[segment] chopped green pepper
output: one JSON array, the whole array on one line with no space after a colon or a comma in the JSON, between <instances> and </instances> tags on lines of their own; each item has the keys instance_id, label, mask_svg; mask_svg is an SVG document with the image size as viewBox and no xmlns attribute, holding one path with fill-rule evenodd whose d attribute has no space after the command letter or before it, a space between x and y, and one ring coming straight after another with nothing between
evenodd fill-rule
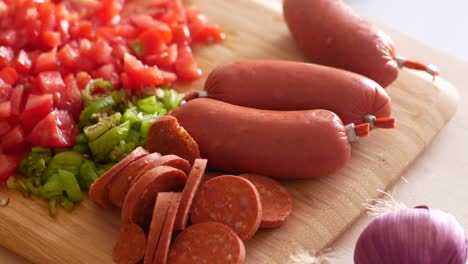
<instances>
[{"instance_id":1,"label":"chopped green pepper","mask_svg":"<svg viewBox=\"0 0 468 264\"><path fill-rule=\"evenodd\" d=\"M50 198L48 203L49 205L49 214L51 217L55 217L56 215L56 203L57 201L55 197L51 197L53 198Z\"/></svg>"},{"instance_id":2,"label":"chopped green pepper","mask_svg":"<svg viewBox=\"0 0 468 264\"><path fill-rule=\"evenodd\" d=\"M50 161L47 170L43 176L43 182L47 181L50 176L58 173L58 170L65 170L75 175L78 175L81 165L84 159L82 155L78 153L70 151L62 152L54 156Z\"/></svg>"},{"instance_id":3,"label":"chopped green pepper","mask_svg":"<svg viewBox=\"0 0 468 264\"><path fill-rule=\"evenodd\" d=\"M64 188L60 177L59 174L55 174L51 175L43 186L41 190L39 195L43 197L44 198L49 198L49 199L56 196L62 195Z\"/></svg>"},{"instance_id":4,"label":"chopped green pepper","mask_svg":"<svg viewBox=\"0 0 468 264\"><path fill-rule=\"evenodd\" d=\"M150 96L145 98L138 101L137 100L137 105L140 111L147 114L160 113L164 113L167 111L166 110L163 103L158 101L155 96Z\"/></svg>"},{"instance_id":5,"label":"chopped green pepper","mask_svg":"<svg viewBox=\"0 0 468 264\"><path fill-rule=\"evenodd\" d=\"M135 55L140 56L142 56L144 52L144 45L140 42L142 41L132 41L134 42L130 42L132 43L130 44L133 51Z\"/></svg>"},{"instance_id":6,"label":"chopped green pepper","mask_svg":"<svg viewBox=\"0 0 468 264\"><path fill-rule=\"evenodd\" d=\"M176 92L175 90L169 89L163 89L164 93L164 95L161 99L167 111L170 111L175 109L179 106L180 102L184 96L184 94Z\"/></svg>"},{"instance_id":7,"label":"chopped green pepper","mask_svg":"<svg viewBox=\"0 0 468 264\"><path fill-rule=\"evenodd\" d=\"M69 200L74 201L81 201L82 199L82 193L78 182L74 174L64 170L59 170L58 172L59 178L60 180L64 190Z\"/></svg>"},{"instance_id":8,"label":"chopped green pepper","mask_svg":"<svg viewBox=\"0 0 468 264\"><path fill-rule=\"evenodd\" d=\"M118 125L119 125L122 115L118 112L106 118L95 124L84 128L84 132L90 142L102 135L110 129Z\"/></svg>"},{"instance_id":9,"label":"chopped green pepper","mask_svg":"<svg viewBox=\"0 0 468 264\"><path fill-rule=\"evenodd\" d=\"M91 152L96 160L103 161L107 160L109 158L109 154L115 146L116 146L123 140L127 137L130 129L130 122L128 121L116 127L111 129L101 136L89 144L89 149L90 147Z\"/></svg>"},{"instance_id":10,"label":"chopped green pepper","mask_svg":"<svg viewBox=\"0 0 468 264\"><path fill-rule=\"evenodd\" d=\"M98 177L96 168L94 162L93 162L89 160L86 160L82 163L78 177L78 181L82 189L88 189L94 182Z\"/></svg>"},{"instance_id":11,"label":"chopped green pepper","mask_svg":"<svg viewBox=\"0 0 468 264\"><path fill-rule=\"evenodd\" d=\"M100 113L101 112L105 112L112 108L115 104L115 102L112 96L106 96L104 98L94 102L87 106L81 113L79 118L81 127L85 127L88 126L94 123L93 121L92 123L93 116Z\"/></svg>"}]
</instances>

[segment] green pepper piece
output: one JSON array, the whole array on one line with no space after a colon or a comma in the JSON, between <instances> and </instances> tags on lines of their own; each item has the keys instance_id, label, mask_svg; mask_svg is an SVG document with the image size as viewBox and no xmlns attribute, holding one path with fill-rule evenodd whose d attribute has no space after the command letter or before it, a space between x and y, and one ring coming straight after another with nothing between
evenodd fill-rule
<instances>
[{"instance_id":1,"label":"green pepper piece","mask_svg":"<svg viewBox=\"0 0 468 264\"><path fill-rule=\"evenodd\" d=\"M85 160L82 164L80 170L78 178L78 182L79 182L81 188L85 189L89 189L90 187L98 177L97 170L94 163L90 160Z\"/></svg>"},{"instance_id":2,"label":"green pepper piece","mask_svg":"<svg viewBox=\"0 0 468 264\"><path fill-rule=\"evenodd\" d=\"M99 88L106 91L112 91L114 87L114 85L109 81L99 78L97 79L91 80L86 86L82 93L83 100L85 106L88 106L94 102L101 99L102 98L102 94L93 94L95 88Z\"/></svg>"},{"instance_id":3,"label":"green pepper piece","mask_svg":"<svg viewBox=\"0 0 468 264\"><path fill-rule=\"evenodd\" d=\"M61 180L59 174L54 174L49 177L47 181L43 186L39 194L41 196L44 198L50 198L55 196L62 195L64 188Z\"/></svg>"},{"instance_id":4,"label":"green pepper piece","mask_svg":"<svg viewBox=\"0 0 468 264\"><path fill-rule=\"evenodd\" d=\"M184 94L183 93L179 93L172 89L163 89L164 93L164 95L161 99L167 111L170 111L177 108L179 106L180 102L184 96Z\"/></svg>"},{"instance_id":5,"label":"green pepper piece","mask_svg":"<svg viewBox=\"0 0 468 264\"><path fill-rule=\"evenodd\" d=\"M43 176L43 182L47 181L47 180L52 174L57 174L59 169L68 171L75 175L78 174L82 163L84 159L82 155L78 153L70 151L66 151L68 152L63 152L56 155L50 160L47 170Z\"/></svg>"},{"instance_id":6,"label":"green pepper piece","mask_svg":"<svg viewBox=\"0 0 468 264\"><path fill-rule=\"evenodd\" d=\"M72 201L81 201L82 199L82 193L78 182L73 173L63 170L59 170L58 172L59 178L62 184L64 190L68 198Z\"/></svg>"},{"instance_id":7,"label":"green pepper piece","mask_svg":"<svg viewBox=\"0 0 468 264\"><path fill-rule=\"evenodd\" d=\"M113 127L119 125L122 115L118 112L106 118L95 124L84 128L84 132L90 142L91 142L106 132Z\"/></svg>"},{"instance_id":8,"label":"green pepper piece","mask_svg":"<svg viewBox=\"0 0 468 264\"><path fill-rule=\"evenodd\" d=\"M56 215L56 208L57 210L56 205L57 199L55 197L51 197L53 198L50 198L48 203L49 205L49 214L51 217L55 217Z\"/></svg>"},{"instance_id":9,"label":"green pepper piece","mask_svg":"<svg viewBox=\"0 0 468 264\"><path fill-rule=\"evenodd\" d=\"M41 177L45 171L48 163L51 157L51 150L47 148L42 148L34 147L28 155L21 160L18 167L18 171L23 175L27 177Z\"/></svg>"},{"instance_id":10,"label":"green pepper piece","mask_svg":"<svg viewBox=\"0 0 468 264\"><path fill-rule=\"evenodd\" d=\"M150 96L145 98L138 101L137 102L138 109L144 113L149 114L166 112L166 108L165 110L164 105L162 102L157 101L156 96Z\"/></svg>"},{"instance_id":11,"label":"green pepper piece","mask_svg":"<svg viewBox=\"0 0 468 264\"><path fill-rule=\"evenodd\" d=\"M144 46L141 41L135 40L130 43L130 45L134 54L138 56L142 56L144 52Z\"/></svg>"},{"instance_id":12,"label":"green pepper piece","mask_svg":"<svg viewBox=\"0 0 468 264\"><path fill-rule=\"evenodd\" d=\"M77 144L87 144L88 142L88 140L85 134L84 133L80 133L76 138L75 140Z\"/></svg>"},{"instance_id":13,"label":"green pepper piece","mask_svg":"<svg viewBox=\"0 0 468 264\"><path fill-rule=\"evenodd\" d=\"M95 159L102 161L107 160L111 151L112 151L114 147L120 144L120 141L124 140L128 135L130 128L130 122L128 121L116 127L111 129L101 136L89 144L89 147Z\"/></svg>"},{"instance_id":14,"label":"green pepper piece","mask_svg":"<svg viewBox=\"0 0 468 264\"><path fill-rule=\"evenodd\" d=\"M68 199L65 199L65 198L60 201L61 206L66 210L69 211L73 210L74 206L74 202L73 202Z\"/></svg>"},{"instance_id":15,"label":"green pepper piece","mask_svg":"<svg viewBox=\"0 0 468 264\"><path fill-rule=\"evenodd\" d=\"M113 167L116 163L108 163L106 164L101 164L97 166L97 173L98 177L102 176L102 175Z\"/></svg>"},{"instance_id":16,"label":"green pepper piece","mask_svg":"<svg viewBox=\"0 0 468 264\"><path fill-rule=\"evenodd\" d=\"M10 176L7 180L6 185L8 189L16 190L18 187L18 185L17 180L15 176Z\"/></svg>"},{"instance_id":17,"label":"green pepper piece","mask_svg":"<svg viewBox=\"0 0 468 264\"><path fill-rule=\"evenodd\" d=\"M72 151L78 153L83 154L87 154L89 151L88 145L86 144L75 144L77 145L73 146Z\"/></svg>"},{"instance_id":18,"label":"green pepper piece","mask_svg":"<svg viewBox=\"0 0 468 264\"><path fill-rule=\"evenodd\" d=\"M93 123L92 120L93 115L103 112L111 108L115 105L115 102L112 96L107 96L102 99L94 102L92 103L88 106L81 112L79 120L80 120L80 125L83 127L89 126Z\"/></svg>"},{"instance_id":19,"label":"green pepper piece","mask_svg":"<svg viewBox=\"0 0 468 264\"><path fill-rule=\"evenodd\" d=\"M152 124L159 116L158 114L153 114L149 115L144 115L141 121L140 131L140 135L145 139L147 138L147 136L149 129Z\"/></svg>"},{"instance_id":20,"label":"green pepper piece","mask_svg":"<svg viewBox=\"0 0 468 264\"><path fill-rule=\"evenodd\" d=\"M27 180L26 178L25 184L29 191L33 194L39 196L40 194L41 189L41 185L36 185L35 179L38 179L36 178L28 178Z\"/></svg>"},{"instance_id":21,"label":"green pepper piece","mask_svg":"<svg viewBox=\"0 0 468 264\"><path fill-rule=\"evenodd\" d=\"M139 128L140 122L140 118L138 117L138 113L136 107L131 107L126 109L121 119L121 121L122 123L128 121L131 123L131 127L134 128Z\"/></svg>"}]
</instances>

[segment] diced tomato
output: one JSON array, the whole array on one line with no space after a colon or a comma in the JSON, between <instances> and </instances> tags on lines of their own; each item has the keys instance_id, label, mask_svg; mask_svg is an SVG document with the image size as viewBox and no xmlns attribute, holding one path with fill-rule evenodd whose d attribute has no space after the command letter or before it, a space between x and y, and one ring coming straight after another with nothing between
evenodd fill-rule
<instances>
[{"instance_id":1,"label":"diced tomato","mask_svg":"<svg viewBox=\"0 0 468 264\"><path fill-rule=\"evenodd\" d=\"M148 15L142 14L138 14L140 15L135 15L130 17L130 22L134 24L135 26L144 31L152 30L158 34L152 35L160 39L164 40L165 43L169 43L171 42L173 37L172 34L171 28L165 23L157 20Z\"/></svg>"},{"instance_id":2,"label":"diced tomato","mask_svg":"<svg viewBox=\"0 0 468 264\"><path fill-rule=\"evenodd\" d=\"M42 53L38 56L34 64L35 66L35 72L38 73L46 71L56 71L58 68L57 50L55 48L51 50L52 51Z\"/></svg>"},{"instance_id":3,"label":"diced tomato","mask_svg":"<svg viewBox=\"0 0 468 264\"><path fill-rule=\"evenodd\" d=\"M160 68L165 69L173 69L177 58L178 49L177 48L177 44L173 44L166 48L167 49L161 53L153 55L148 56L144 58L144 61L147 65L152 66L156 65Z\"/></svg>"},{"instance_id":4,"label":"diced tomato","mask_svg":"<svg viewBox=\"0 0 468 264\"><path fill-rule=\"evenodd\" d=\"M16 46L14 47L21 46L22 46L22 43L19 43L17 33L18 32L13 29L6 29L0 32L0 45L11 46ZM25 39L24 38L22 42L24 42L27 40Z\"/></svg>"},{"instance_id":5,"label":"diced tomato","mask_svg":"<svg viewBox=\"0 0 468 264\"><path fill-rule=\"evenodd\" d=\"M66 88L61 94L60 100L57 106L58 109L68 111L72 117L76 120L79 116L82 109L82 99L81 92L78 86L77 82L75 78L71 73L64 78Z\"/></svg>"},{"instance_id":6,"label":"diced tomato","mask_svg":"<svg viewBox=\"0 0 468 264\"><path fill-rule=\"evenodd\" d=\"M128 77L128 79L137 83L141 83L141 72L144 68L144 64L135 57L127 53L127 54L124 55L124 70Z\"/></svg>"},{"instance_id":7,"label":"diced tomato","mask_svg":"<svg viewBox=\"0 0 468 264\"><path fill-rule=\"evenodd\" d=\"M60 62L62 67L61 70L66 73L71 72L79 68L79 66L81 59L78 50L72 47L68 44L66 44L59 50L57 56Z\"/></svg>"},{"instance_id":8,"label":"diced tomato","mask_svg":"<svg viewBox=\"0 0 468 264\"><path fill-rule=\"evenodd\" d=\"M177 75L174 73L166 71L162 71L161 69L162 79L163 77L163 83L165 84L169 84L175 82L177 79Z\"/></svg>"},{"instance_id":9,"label":"diced tomato","mask_svg":"<svg viewBox=\"0 0 468 264\"><path fill-rule=\"evenodd\" d=\"M0 80L0 103L4 102L9 100L12 92L12 87L6 83L1 79Z\"/></svg>"},{"instance_id":10,"label":"diced tomato","mask_svg":"<svg viewBox=\"0 0 468 264\"><path fill-rule=\"evenodd\" d=\"M195 60L193 56L191 48L188 46L183 46L178 49L178 57L175 64L175 68L177 76L182 80L187 81L191 81L197 79L201 76L202 72Z\"/></svg>"},{"instance_id":11,"label":"diced tomato","mask_svg":"<svg viewBox=\"0 0 468 264\"><path fill-rule=\"evenodd\" d=\"M112 64L107 64L102 66L96 70L92 73L93 78L101 78L109 81L113 83L115 88L120 84L120 79L119 75L116 70L114 65Z\"/></svg>"},{"instance_id":12,"label":"diced tomato","mask_svg":"<svg viewBox=\"0 0 468 264\"><path fill-rule=\"evenodd\" d=\"M32 62L27 52L26 53L23 49L19 51L17 56L14 62L14 66L17 71L21 73L28 73L30 70L32 66Z\"/></svg>"},{"instance_id":13,"label":"diced tomato","mask_svg":"<svg viewBox=\"0 0 468 264\"><path fill-rule=\"evenodd\" d=\"M119 18L119 14L123 7L121 1L119 0L102 0L100 1L101 5L101 7L96 13L96 17L100 19L99 20L105 24L108 24L115 23L117 18Z\"/></svg>"},{"instance_id":14,"label":"diced tomato","mask_svg":"<svg viewBox=\"0 0 468 264\"><path fill-rule=\"evenodd\" d=\"M6 84L10 85L14 85L18 79L19 77L17 72L13 67L7 66L0 71L0 79L2 79Z\"/></svg>"},{"instance_id":15,"label":"diced tomato","mask_svg":"<svg viewBox=\"0 0 468 264\"><path fill-rule=\"evenodd\" d=\"M27 139L33 146L54 147L72 147L75 143L75 139L79 132L78 128L76 124L68 113L68 112L60 110L55 110L51 112L36 125L29 135Z\"/></svg>"},{"instance_id":16,"label":"diced tomato","mask_svg":"<svg viewBox=\"0 0 468 264\"><path fill-rule=\"evenodd\" d=\"M226 36L225 35L217 24L208 24L206 25L205 25L201 28L195 33L192 36L194 42L200 42L205 43L218 42L224 40Z\"/></svg>"},{"instance_id":17,"label":"diced tomato","mask_svg":"<svg viewBox=\"0 0 468 264\"><path fill-rule=\"evenodd\" d=\"M11 115L11 102L7 101L7 102L0 103L0 119L4 119L10 117Z\"/></svg>"},{"instance_id":18,"label":"diced tomato","mask_svg":"<svg viewBox=\"0 0 468 264\"><path fill-rule=\"evenodd\" d=\"M173 36L173 43L175 43L181 45L188 45L191 41L191 36L190 31L187 25L185 24L177 24L176 26L172 28Z\"/></svg>"},{"instance_id":19,"label":"diced tomato","mask_svg":"<svg viewBox=\"0 0 468 264\"><path fill-rule=\"evenodd\" d=\"M0 144L5 152L12 149L17 147L25 141L25 135L21 125L17 125L9 131L2 136Z\"/></svg>"},{"instance_id":20,"label":"diced tomato","mask_svg":"<svg viewBox=\"0 0 468 264\"><path fill-rule=\"evenodd\" d=\"M12 154L4 154L0 153L0 165L1 163L0 170L0 183L4 182L11 176L15 173L17 166L17 165L21 159L21 156Z\"/></svg>"},{"instance_id":21,"label":"diced tomato","mask_svg":"<svg viewBox=\"0 0 468 264\"><path fill-rule=\"evenodd\" d=\"M41 22L41 31L46 31L51 30L56 27L55 26L56 24L55 7L54 3L53 3L49 1L45 1L40 4L38 9L39 15Z\"/></svg>"},{"instance_id":22,"label":"diced tomato","mask_svg":"<svg viewBox=\"0 0 468 264\"><path fill-rule=\"evenodd\" d=\"M81 90L83 90L92 79L90 75L86 72L78 72L76 75L76 79L78 87Z\"/></svg>"},{"instance_id":23,"label":"diced tomato","mask_svg":"<svg viewBox=\"0 0 468 264\"><path fill-rule=\"evenodd\" d=\"M27 99L24 111L21 118L25 131L30 131L37 123L51 112L53 107L53 94L41 94L43 95L30 94Z\"/></svg>"},{"instance_id":24,"label":"diced tomato","mask_svg":"<svg viewBox=\"0 0 468 264\"><path fill-rule=\"evenodd\" d=\"M45 31L41 33L40 38L41 43L43 47L48 48L52 48L56 47L60 44L61 36L59 32L47 31Z\"/></svg>"},{"instance_id":25,"label":"diced tomato","mask_svg":"<svg viewBox=\"0 0 468 264\"><path fill-rule=\"evenodd\" d=\"M55 71L52 71L48 72L42 72L37 76L37 80L40 90L41 88L42 93L47 93L60 92L64 90L65 86L65 85L60 73Z\"/></svg>"},{"instance_id":26,"label":"diced tomato","mask_svg":"<svg viewBox=\"0 0 468 264\"><path fill-rule=\"evenodd\" d=\"M2 119L1 121L0 119L0 136L4 134L10 130L11 129L11 125L10 124L6 119Z\"/></svg>"},{"instance_id":27,"label":"diced tomato","mask_svg":"<svg viewBox=\"0 0 468 264\"><path fill-rule=\"evenodd\" d=\"M142 45L142 52L141 57L144 57L159 54L163 52L167 47L159 32L157 30L153 29L149 29L145 31L138 37L139 44Z\"/></svg>"},{"instance_id":28,"label":"diced tomato","mask_svg":"<svg viewBox=\"0 0 468 264\"><path fill-rule=\"evenodd\" d=\"M0 46L0 68L2 68L10 65L14 57L14 53L12 48L3 46Z\"/></svg>"},{"instance_id":29,"label":"diced tomato","mask_svg":"<svg viewBox=\"0 0 468 264\"><path fill-rule=\"evenodd\" d=\"M93 28L93 24L89 21L77 21L70 26L70 30L69 31L72 39L79 39L83 38L90 39L92 38Z\"/></svg>"},{"instance_id":30,"label":"diced tomato","mask_svg":"<svg viewBox=\"0 0 468 264\"><path fill-rule=\"evenodd\" d=\"M105 41L102 39L98 39L94 44L90 55L92 59L96 62L97 65L101 65L110 63L112 60L112 49L110 45Z\"/></svg>"},{"instance_id":31,"label":"diced tomato","mask_svg":"<svg viewBox=\"0 0 468 264\"><path fill-rule=\"evenodd\" d=\"M24 95L24 86L22 85L17 85L17 86L13 88L10 100L11 104L11 111L12 115L14 115L18 116L22 113L24 106L23 93Z\"/></svg>"}]
</instances>

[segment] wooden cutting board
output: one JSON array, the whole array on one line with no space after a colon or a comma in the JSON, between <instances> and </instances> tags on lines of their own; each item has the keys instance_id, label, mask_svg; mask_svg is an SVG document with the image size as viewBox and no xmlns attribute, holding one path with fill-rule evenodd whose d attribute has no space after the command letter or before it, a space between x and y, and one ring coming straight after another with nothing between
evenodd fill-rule
<instances>
[{"instance_id":1,"label":"wooden cutting board","mask_svg":"<svg viewBox=\"0 0 468 264\"><path fill-rule=\"evenodd\" d=\"M277 229L259 231L247 245L247 263L285 263L289 255L301 248L318 251L324 248L342 233L363 211L362 202L378 195L377 189L385 189L398 180L401 174L418 156L455 112L458 96L455 88L440 77L434 82L425 74L403 71L397 81L388 90L394 103L394 115L398 121L398 128L391 130L372 130L372 137L364 138L353 144L352 157L348 165L340 171L328 177L310 180L290 181L285 183L293 195L294 209L292 215L285 225ZM24 198L19 193L3 190L0 195L11 197L10 205L0 208L0 244L35 263L111 263L111 251L118 234L120 219L119 210L103 210L86 199L71 213L60 210L56 219L48 217L47 202L37 199ZM200 89L203 85L203 80L214 66L242 59L281 59L306 61L290 37L280 13L250 0L198 0L193 2L203 8L210 19L222 25L229 38L221 45L195 48L196 54L205 74L203 79L193 84L178 87L184 90Z\"/></svg>"}]
</instances>

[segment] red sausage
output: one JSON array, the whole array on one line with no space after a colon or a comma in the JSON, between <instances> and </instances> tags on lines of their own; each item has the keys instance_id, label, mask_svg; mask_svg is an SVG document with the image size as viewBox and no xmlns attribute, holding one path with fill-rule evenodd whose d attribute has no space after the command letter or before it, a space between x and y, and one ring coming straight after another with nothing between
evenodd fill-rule
<instances>
[{"instance_id":1,"label":"red sausage","mask_svg":"<svg viewBox=\"0 0 468 264\"><path fill-rule=\"evenodd\" d=\"M118 239L116 243L113 248L113 254L112 252L113 261L118 264L134 264L138 263L142 259L145 254L146 246L146 235L142 229L138 225L134 224L124 224L121 228Z\"/></svg>"},{"instance_id":2,"label":"red sausage","mask_svg":"<svg viewBox=\"0 0 468 264\"><path fill-rule=\"evenodd\" d=\"M407 63L403 60L397 63L394 44L390 37L382 31L359 16L347 5L341 0L283 0L283 11L286 21L293 36L304 51L315 63L331 66L348 70L364 75L374 80L384 87L392 83L398 76L398 65L423 70L437 76L437 70L419 63L419 67L414 67L413 63Z\"/></svg>"},{"instance_id":3,"label":"red sausage","mask_svg":"<svg viewBox=\"0 0 468 264\"><path fill-rule=\"evenodd\" d=\"M193 199L198 190L199 186L200 186L203 179L207 163L207 159L196 159L193 166L189 176L188 177L187 182L182 193L182 196L174 226L174 229L179 230L183 230L187 225L188 217L191 207Z\"/></svg>"},{"instance_id":4,"label":"red sausage","mask_svg":"<svg viewBox=\"0 0 468 264\"><path fill-rule=\"evenodd\" d=\"M343 70L318 65L288 61L242 61L215 68L208 77L205 86L205 90L210 98L237 105L261 109L278 110L293 110L324 109L329 110L337 114L345 124L353 123L360 124L364 122L365 116L370 115L377 117L389 117L391 113L391 100L385 90L377 83L361 75Z\"/></svg>"},{"instance_id":5,"label":"red sausage","mask_svg":"<svg viewBox=\"0 0 468 264\"><path fill-rule=\"evenodd\" d=\"M148 136L146 145L148 150L151 152L158 152L164 155L169 154L174 154L182 158L188 160L192 165L195 159L200 158L200 152L197 144L184 128L180 126L176 119L172 116L161 116L151 126L148 132Z\"/></svg>"},{"instance_id":6,"label":"red sausage","mask_svg":"<svg viewBox=\"0 0 468 264\"><path fill-rule=\"evenodd\" d=\"M364 132L368 132L368 124L362 124L353 129L347 129L337 115L326 110L281 111L260 110L238 106L206 98L199 98L191 101L181 106L172 113L197 142L203 157L209 160L211 167L218 170L236 174L250 172L277 178L307 178L327 175L343 167L350 158L350 136L359 129L363 128Z\"/></svg>"},{"instance_id":7,"label":"red sausage","mask_svg":"<svg viewBox=\"0 0 468 264\"><path fill-rule=\"evenodd\" d=\"M175 220L181 198L182 193L173 193L171 201L164 224L157 247L157 249L154 255L153 262L151 263L158 264L166 264L170 246L172 236L174 229L174 224Z\"/></svg>"},{"instance_id":8,"label":"red sausage","mask_svg":"<svg viewBox=\"0 0 468 264\"><path fill-rule=\"evenodd\" d=\"M268 177L255 174L241 174L240 176L250 181L257 189L259 193L263 211L260 228L272 228L281 226L286 220L292 212L292 199L291 195L285 187L280 183Z\"/></svg>"},{"instance_id":9,"label":"red sausage","mask_svg":"<svg viewBox=\"0 0 468 264\"><path fill-rule=\"evenodd\" d=\"M144 259L144 263L153 263L154 256L156 251L167 214L169 208L173 193L169 192L159 192L157 196L156 202L154 207L153 212L148 239L147 247L146 252Z\"/></svg>"},{"instance_id":10,"label":"red sausage","mask_svg":"<svg viewBox=\"0 0 468 264\"><path fill-rule=\"evenodd\" d=\"M161 157L160 153L152 153L136 160L131 163L116 175L109 189L109 196L112 203L117 206L121 207L125 198L127 193L131 186L130 184L139 171L143 168L148 164L152 162Z\"/></svg>"},{"instance_id":11,"label":"red sausage","mask_svg":"<svg viewBox=\"0 0 468 264\"><path fill-rule=\"evenodd\" d=\"M161 166L167 166L175 168L182 171L187 175L189 174L191 167L188 161L179 157L175 155L166 155L161 157L147 165L138 172L135 176L129 186L133 186L139 179L142 176L148 171L154 168Z\"/></svg>"},{"instance_id":12,"label":"red sausage","mask_svg":"<svg viewBox=\"0 0 468 264\"><path fill-rule=\"evenodd\" d=\"M109 192L109 187L111 186L112 182L116 175L132 162L148 154L148 152L139 146L138 148L131 152L130 154L115 165L108 171L97 179L91 186L89 190L89 195L91 200L105 208L111 208L115 205L110 201Z\"/></svg>"},{"instance_id":13,"label":"red sausage","mask_svg":"<svg viewBox=\"0 0 468 264\"><path fill-rule=\"evenodd\" d=\"M197 264L201 263L220 264L243 264L245 260L246 251L243 243L233 230L223 224L214 222L207 222L196 224L189 227L177 236L170 249L168 259L168 263L173 264Z\"/></svg>"},{"instance_id":14,"label":"red sausage","mask_svg":"<svg viewBox=\"0 0 468 264\"><path fill-rule=\"evenodd\" d=\"M205 183L195 197L192 208L190 217L193 224L204 222L219 222L226 225L234 230L239 237L244 241L250 239L258 229L262 218L262 207L258 191L252 183L245 179L237 176L225 175L213 179Z\"/></svg>"},{"instance_id":15,"label":"red sausage","mask_svg":"<svg viewBox=\"0 0 468 264\"><path fill-rule=\"evenodd\" d=\"M153 210L158 192L178 191L182 190L187 178L184 172L168 166L159 166L145 173L130 189L124 201L122 208L122 223L134 223L140 225L145 231L149 227Z\"/></svg>"}]
</instances>

